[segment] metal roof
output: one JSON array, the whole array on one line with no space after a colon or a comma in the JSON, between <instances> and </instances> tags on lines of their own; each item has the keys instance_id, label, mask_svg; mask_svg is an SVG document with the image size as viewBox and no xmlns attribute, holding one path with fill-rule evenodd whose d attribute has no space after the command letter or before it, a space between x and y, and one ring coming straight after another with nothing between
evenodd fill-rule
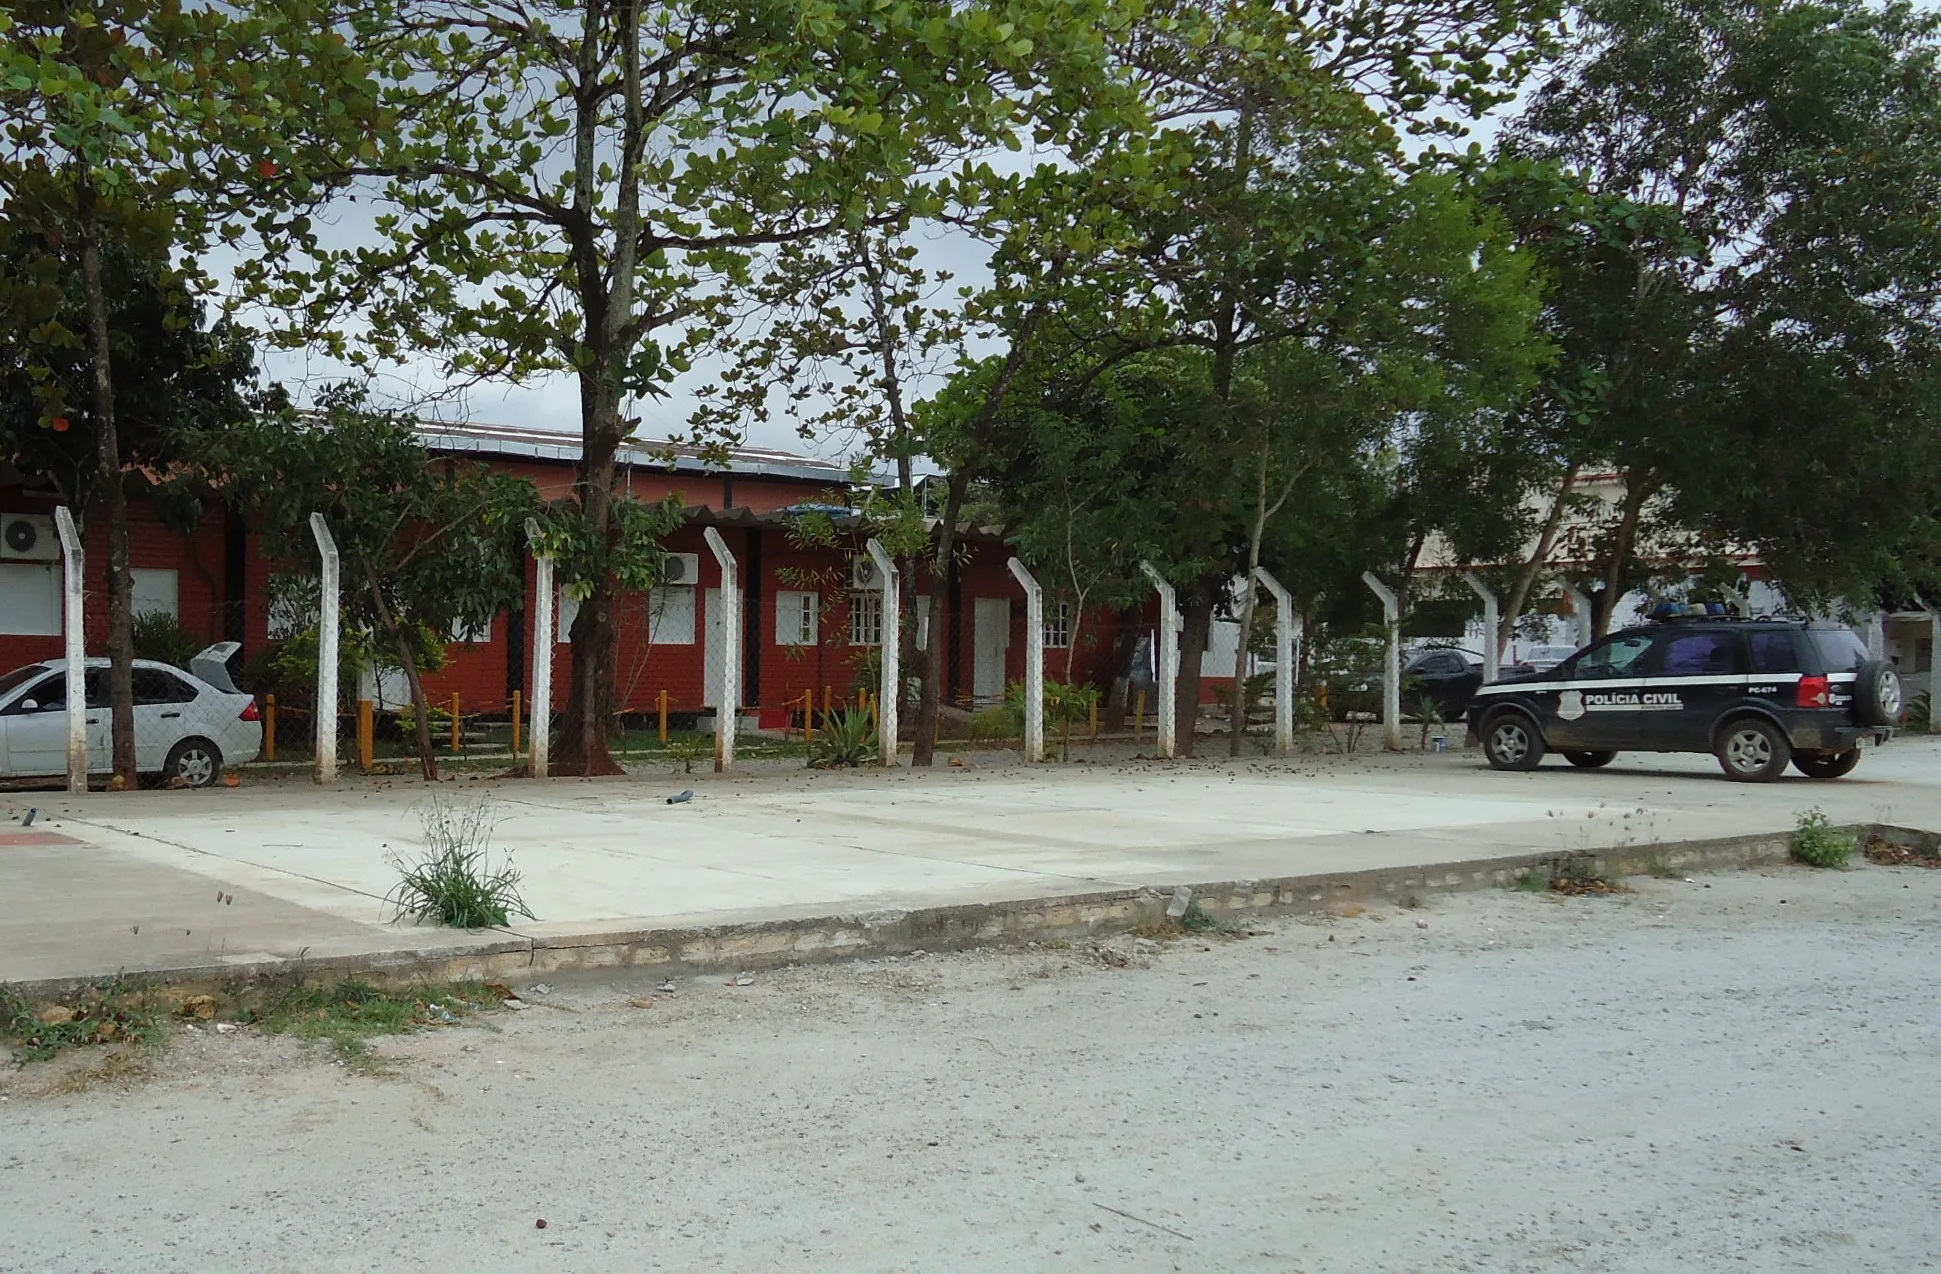
<instances>
[{"instance_id":1,"label":"metal roof","mask_svg":"<svg viewBox=\"0 0 1941 1274\"><path fill-rule=\"evenodd\" d=\"M811 456L767 448L740 447L730 450L725 465L703 457L698 448L666 440L655 442L637 439L623 442L616 454L616 464L660 471L770 477L847 486L851 480L848 467ZM582 453L578 434L537 428L466 422L420 421L415 432L422 443L436 453L456 453L577 463Z\"/></svg>"}]
</instances>

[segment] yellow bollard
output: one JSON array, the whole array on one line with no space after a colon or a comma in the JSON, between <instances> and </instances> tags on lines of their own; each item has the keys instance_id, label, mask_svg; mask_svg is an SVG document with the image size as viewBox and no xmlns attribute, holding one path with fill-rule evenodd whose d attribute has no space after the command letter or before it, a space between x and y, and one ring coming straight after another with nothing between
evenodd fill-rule
<instances>
[{"instance_id":1,"label":"yellow bollard","mask_svg":"<svg viewBox=\"0 0 1941 1274\"><path fill-rule=\"evenodd\" d=\"M664 746L668 741L668 693L663 689L658 694L658 714L659 740Z\"/></svg>"},{"instance_id":2,"label":"yellow bollard","mask_svg":"<svg viewBox=\"0 0 1941 1274\"><path fill-rule=\"evenodd\" d=\"M1100 716L1098 699L1094 697L1090 706L1090 738L1093 743L1097 742L1100 726Z\"/></svg>"},{"instance_id":3,"label":"yellow bollard","mask_svg":"<svg viewBox=\"0 0 1941 1274\"><path fill-rule=\"evenodd\" d=\"M263 756L266 761L273 763L276 759L276 741L277 703L275 694L265 695L265 702L263 718Z\"/></svg>"},{"instance_id":4,"label":"yellow bollard","mask_svg":"<svg viewBox=\"0 0 1941 1274\"><path fill-rule=\"evenodd\" d=\"M452 693L450 713L451 719L451 749L454 754L460 751L462 746L460 699L458 692Z\"/></svg>"},{"instance_id":5,"label":"yellow bollard","mask_svg":"<svg viewBox=\"0 0 1941 1274\"><path fill-rule=\"evenodd\" d=\"M356 715L356 739L360 768L367 774L371 772L374 766L373 745L373 703L369 700L358 700Z\"/></svg>"},{"instance_id":6,"label":"yellow bollard","mask_svg":"<svg viewBox=\"0 0 1941 1274\"><path fill-rule=\"evenodd\" d=\"M804 709L804 724L805 742L813 742L815 735L815 695L812 689L805 692L803 701Z\"/></svg>"},{"instance_id":7,"label":"yellow bollard","mask_svg":"<svg viewBox=\"0 0 1941 1274\"><path fill-rule=\"evenodd\" d=\"M511 695L510 707L511 725L511 756L516 761L520 755L521 716L522 700L521 692L514 690Z\"/></svg>"}]
</instances>

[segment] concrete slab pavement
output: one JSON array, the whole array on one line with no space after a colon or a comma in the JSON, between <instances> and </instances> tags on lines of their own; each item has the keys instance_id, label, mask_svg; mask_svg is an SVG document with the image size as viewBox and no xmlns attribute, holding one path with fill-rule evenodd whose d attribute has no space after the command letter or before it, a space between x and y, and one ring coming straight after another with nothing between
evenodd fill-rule
<instances>
[{"instance_id":1,"label":"concrete slab pavement","mask_svg":"<svg viewBox=\"0 0 1941 1274\"><path fill-rule=\"evenodd\" d=\"M398 877L389 857L422 847L421 811L430 799L494 802L494 853L510 852L537 920L502 937L546 941L603 930L671 929L1079 895L1105 890L1338 873L1787 831L1803 810L1819 805L1837 822L1884 822L1941 831L1941 741L1900 739L1839 782L1788 779L1762 788L1728 783L1708 757L1624 757L1604 771L1489 772L1477 753L997 768L748 777L683 776L587 781L464 780L440 785L353 781L332 792L291 781L230 791L11 795L11 822L31 803L44 811L32 830L72 838L74 844L9 844L0 836L0 982L84 976L130 970L459 948L480 936L390 923L383 899ZM666 795L692 785L694 800L668 806Z\"/></svg>"}]
</instances>

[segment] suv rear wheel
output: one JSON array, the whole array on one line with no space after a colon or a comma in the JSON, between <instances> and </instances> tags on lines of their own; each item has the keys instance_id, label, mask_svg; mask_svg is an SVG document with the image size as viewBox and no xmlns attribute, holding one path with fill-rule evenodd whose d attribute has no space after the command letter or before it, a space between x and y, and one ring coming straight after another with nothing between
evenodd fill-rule
<instances>
[{"instance_id":1,"label":"suv rear wheel","mask_svg":"<svg viewBox=\"0 0 1941 1274\"><path fill-rule=\"evenodd\" d=\"M1791 759L1791 748L1783 733L1772 723L1756 717L1743 717L1727 723L1717 735L1715 754L1726 775L1737 782L1766 782L1777 778Z\"/></svg>"},{"instance_id":2,"label":"suv rear wheel","mask_svg":"<svg viewBox=\"0 0 1941 1274\"><path fill-rule=\"evenodd\" d=\"M1811 779L1834 779L1850 773L1857 765L1860 758L1860 750L1856 748L1845 753L1828 753L1796 754L1792 759L1792 764L1802 774Z\"/></svg>"},{"instance_id":3,"label":"suv rear wheel","mask_svg":"<svg viewBox=\"0 0 1941 1274\"><path fill-rule=\"evenodd\" d=\"M1486 722L1482 737L1487 762L1493 768L1501 770L1528 770L1536 768L1545 753L1544 744L1534 723L1519 711L1500 712Z\"/></svg>"}]
</instances>

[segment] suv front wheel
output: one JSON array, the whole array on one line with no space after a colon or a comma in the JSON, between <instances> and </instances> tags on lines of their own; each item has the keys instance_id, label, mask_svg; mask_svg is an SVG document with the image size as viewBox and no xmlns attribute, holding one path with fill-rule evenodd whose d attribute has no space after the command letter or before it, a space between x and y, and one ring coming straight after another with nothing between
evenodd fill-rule
<instances>
[{"instance_id":1,"label":"suv front wheel","mask_svg":"<svg viewBox=\"0 0 1941 1274\"><path fill-rule=\"evenodd\" d=\"M1530 770L1536 768L1545 753L1544 744L1534 722L1520 712L1506 710L1486 721L1482 739L1487 762L1493 768L1501 770Z\"/></svg>"},{"instance_id":2,"label":"suv front wheel","mask_svg":"<svg viewBox=\"0 0 1941 1274\"><path fill-rule=\"evenodd\" d=\"M1783 772L1791 758L1791 747L1784 735L1774 724L1759 718L1745 717L1726 723L1717 736L1715 754L1726 776L1740 782L1766 782L1775 779Z\"/></svg>"}]
</instances>

